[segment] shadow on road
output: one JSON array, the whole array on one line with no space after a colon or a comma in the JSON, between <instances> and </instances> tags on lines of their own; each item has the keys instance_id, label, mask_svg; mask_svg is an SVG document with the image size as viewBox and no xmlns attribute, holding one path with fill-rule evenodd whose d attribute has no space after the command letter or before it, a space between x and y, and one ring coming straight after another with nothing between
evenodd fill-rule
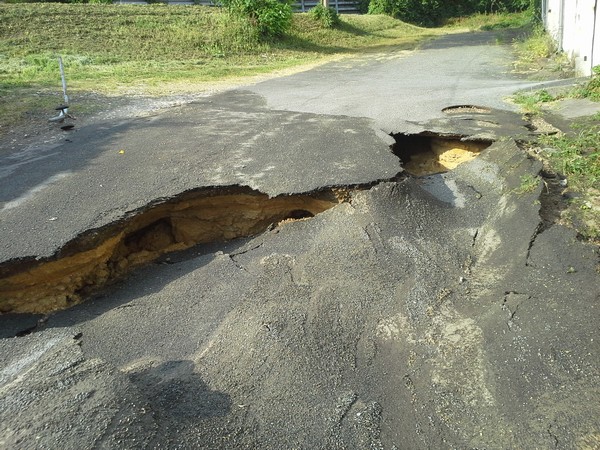
<instances>
[{"instance_id":1,"label":"shadow on road","mask_svg":"<svg viewBox=\"0 0 600 450\"><path fill-rule=\"evenodd\" d=\"M194 421L201 419L226 416L231 410L231 400L229 395L218 391L213 391L202 379L199 374L195 372L195 364L189 360L165 361L157 366L148 367L131 374L129 378L148 399L155 412L174 426L185 425L185 422Z\"/></svg>"},{"instance_id":2,"label":"shadow on road","mask_svg":"<svg viewBox=\"0 0 600 450\"><path fill-rule=\"evenodd\" d=\"M524 36L530 32L528 27L489 31L482 31L452 34L444 36L438 39L430 40L423 45L422 49L446 49L458 47L464 47L483 46L501 44L509 44L520 37Z\"/></svg>"}]
</instances>

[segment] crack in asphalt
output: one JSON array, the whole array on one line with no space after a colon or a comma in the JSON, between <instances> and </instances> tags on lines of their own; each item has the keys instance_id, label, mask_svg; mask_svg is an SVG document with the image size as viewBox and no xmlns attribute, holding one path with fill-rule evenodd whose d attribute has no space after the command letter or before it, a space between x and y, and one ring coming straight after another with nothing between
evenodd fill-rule
<instances>
[{"instance_id":1,"label":"crack in asphalt","mask_svg":"<svg viewBox=\"0 0 600 450\"><path fill-rule=\"evenodd\" d=\"M238 186L224 188L203 189L185 193L130 213L127 218L110 224L100 229L87 231L66 244L52 258L9 261L0 266L0 312L15 312L44 313L73 306L104 286L124 277L133 269L154 261L165 254L190 248L198 244L231 240L258 234L269 228L316 215L346 200L345 188L326 188L306 194L286 195L271 198L255 190ZM236 262L234 255L229 257L239 269L245 269ZM357 186L349 189L361 189Z\"/></svg>"}]
</instances>

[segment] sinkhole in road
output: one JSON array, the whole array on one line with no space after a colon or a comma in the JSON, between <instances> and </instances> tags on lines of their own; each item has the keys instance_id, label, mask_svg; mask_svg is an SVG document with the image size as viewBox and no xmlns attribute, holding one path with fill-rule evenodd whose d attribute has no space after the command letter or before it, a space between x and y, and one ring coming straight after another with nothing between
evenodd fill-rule
<instances>
[{"instance_id":1,"label":"sinkhole in road","mask_svg":"<svg viewBox=\"0 0 600 450\"><path fill-rule=\"evenodd\" d=\"M0 313L47 313L71 307L113 281L121 279L133 269L156 260L166 253L187 249L199 244L224 241L258 234L271 226L312 217L349 199L349 191L345 189L329 188L302 195L283 195L271 198L265 194L245 187L200 189L182 194L161 203L151 205L129 214L126 218L98 229L88 231L70 241L52 257L39 261L34 258L6 263L0 266Z\"/></svg>"},{"instance_id":2,"label":"sinkhole in road","mask_svg":"<svg viewBox=\"0 0 600 450\"><path fill-rule=\"evenodd\" d=\"M368 186L356 186L341 188L324 188L310 193L272 197L247 187L229 186L196 189L127 213L124 218L99 228L87 231L71 240L50 257L40 259L34 256L0 264L0 313L46 313L68 308L79 303L112 282L122 279L134 269L154 261L167 253L188 249L196 245L224 241L256 235L272 226L312 217L345 201L349 201L351 192ZM425 133L418 135L394 134L396 142L391 150L401 159L406 172L417 176L445 172L473 158L490 145L492 141L469 141L459 136L447 137Z\"/></svg>"},{"instance_id":3,"label":"sinkhole in road","mask_svg":"<svg viewBox=\"0 0 600 450\"><path fill-rule=\"evenodd\" d=\"M493 142L489 140L467 140L461 136L441 136L433 134L424 133L415 135L405 134L397 134L393 135L396 142L391 150L401 159L404 168L410 175L423 176L446 172L455 168L459 165L475 158L485 149L489 147Z\"/></svg>"}]
</instances>

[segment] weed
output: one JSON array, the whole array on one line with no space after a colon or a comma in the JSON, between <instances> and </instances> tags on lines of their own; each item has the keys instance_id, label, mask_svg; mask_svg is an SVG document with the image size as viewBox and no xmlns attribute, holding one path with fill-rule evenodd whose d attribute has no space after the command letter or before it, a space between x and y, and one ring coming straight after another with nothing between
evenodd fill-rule
<instances>
[{"instance_id":1,"label":"weed","mask_svg":"<svg viewBox=\"0 0 600 450\"><path fill-rule=\"evenodd\" d=\"M528 174L521 177L521 182L519 188L516 190L517 194L522 195L529 193L531 193L535 191L539 185L540 181L538 177L534 176Z\"/></svg>"},{"instance_id":2,"label":"weed","mask_svg":"<svg viewBox=\"0 0 600 450\"><path fill-rule=\"evenodd\" d=\"M600 121L589 120L579 124L578 133L574 136L563 135L559 136L547 136L540 138L540 142L547 150L541 153L542 157L548 161L552 168L563 176L568 182L569 190L577 192L582 196L572 201L570 207L571 221L575 223L580 234L586 239L595 240L600 240L600 192L598 188L600 184Z\"/></svg>"},{"instance_id":3,"label":"weed","mask_svg":"<svg viewBox=\"0 0 600 450\"><path fill-rule=\"evenodd\" d=\"M551 36L547 33L541 25L537 25L529 36L525 40L515 42L515 49L521 61L530 62L535 62L541 59L548 58L557 52L557 48L555 43Z\"/></svg>"},{"instance_id":4,"label":"weed","mask_svg":"<svg viewBox=\"0 0 600 450\"><path fill-rule=\"evenodd\" d=\"M578 98L587 98L594 101L600 101L600 66L597 66L592 69L593 71L592 76L588 83L576 89L573 93L574 96Z\"/></svg>"},{"instance_id":5,"label":"weed","mask_svg":"<svg viewBox=\"0 0 600 450\"><path fill-rule=\"evenodd\" d=\"M335 9L331 7L325 7L321 4L320 4L313 8L309 11L309 15L315 20L324 28L332 28L340 23L340 19Z\"/></svg>"},{"instance_id":6,"label":"weed","mask_svg":"<svg viewBox=\"0 0 600 450\"><path fill-rule=\"evenodd\" d=\"M290 30L283 40L261 41L259 31L244 18L229 15L226 11L205 7L98 5L34 4L0 4L0 88L2 96L16 93L14 89L55 86L57 77L56 57L62 54L70 87L111 92L126 83L136 84L136 80L155 80L162 83L187 79L196 83L226 76L254 74L314 61L328 54L357 52L369 47L394 44L411 48L420 40L433 33L388 17L376 16L346 16L335 29L315 29L315 22L306 14L294 14Z\"/></svg>"},{"instance_id":7,"label":"weed","mask_svg":"<svg viewBox=\"0 0 600 450\"><path fill-rule=\"evenodd\" d=\"M222 2L233 16L247 19L249 24L257 30L261 36L269 38L280 37L284 35L290 28L292 21L292 10L289 2L277 0L222 0Z\"/></svg>"},{"instance_id":8,"label":"weed","mask_svg":"<svg viewBox=\"0 0 600 450\"><path fill-rule=\"evenodd\" d=\"M124 90L155 95L182 90L197 89L202 83L259 74L323 60L337 54L361 52L369 48L392 45L399 49L412 49L423 39L442 31L421 29L386 16L344 16L334 29L321 28L308 14L293 14L290 30L282 39L264 40L257 29L246 18L228 14L224 9L199 6L130 5L62 4L53 3L17 4L0 4L0 129L47 108L45 92L60 90L57 55L63 58L70 93L92 91L104 94L115 94Z\"/></svg>"},{"instance_id":9,"label":"weed","mask_svg":"<svg viewBox=\"0 0 600 450\"><path fill-rule=\"evenodd\" d=\"M540 146L545 150L540 150L538 154L550 171L558 173L563 180L565 191L577 192L577 196L571 200L561 219L572 224L585 239L600 241L600 192L597 188L600 184L600 112L571 125L575 133L542 136L538 139ZM543 103L551 102L565 96L600 100L600 68L597 67L588 83L558 97L552 95L544 90L526 93L517 93L512 100L521 106L524 112L534 115L540 114ZM522 61L526 60L533 61L539 58L547 58L555 50L552 43L548 42L551 38L538 28L533 33L530 39L515 45ZM553 60L567 67L570 63L565 55L553 54ZM522 180L522 189L527 185L526 180Z\"/></svg>"},{"instance_id":10,"label":"weed","mask_svg":"<svg viewBox=\"0 0 600 450\"><path fill-rule=\"evenodd\" d=\"M566 135L556 136L545 136L540 138L541 143L548 148L552 148L553 151L545 155L559 172L567 177L571 186L584 189L589 186L591 187L600 185L600 125L596 124L582 124L578 133L574 137Z\"/></svg>"},{"instance_id":11,"label":"weed","mask_svg":"<svg viewBox=\"0 0 600 450\"><path fill-rule=\"evenodd\" d=\"M539 90L541 91L525 92L518 92L512 97L512 101L517 104L520 105L524 113L529 114L539 114L541 111L542 104L557 100L560 97L555 97L545 90Z\"/></svg>"},{"instance_id":12,"label":"weed","mask_svg":"<svg viewBox=\"0 0 600 450\"><path fill-rule=\"evenodd\" d=\"M530 12L526 11L519 13L511 13L501 12L493 14L476 14L464 17L452 18L445 21L445 25L452 28L465 29L474 31L479 30L489 31L494 30L510 28L521 28L530 25L534 19Z\"/></svg>"},{"instance_id":13,"label":"weed","mask_svg":"<svg viewBox=\"0 0 600 450\"><path fill-rule=\"evenodd\" d=\"M517 59L514 64L516 72L530 75L532 77L538 79L545 79L568 78L574 76L574 67L573 62L566 53L559 51L553 39L540 25L536 25L530 33L514 41L513 46Z\"/></svg>"}]
</instances>

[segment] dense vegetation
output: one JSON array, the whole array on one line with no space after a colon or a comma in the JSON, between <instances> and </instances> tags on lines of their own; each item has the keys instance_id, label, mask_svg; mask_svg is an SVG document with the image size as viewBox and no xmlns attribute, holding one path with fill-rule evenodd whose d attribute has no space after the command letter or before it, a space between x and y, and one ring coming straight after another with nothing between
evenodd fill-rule
<instances>
[{"instance_id":1,"label":"dense vegetation","mask_svg":"<svg viewBox=\"0 0 600 450\"><path fill-rule=\"evenodd\" d=\"M386 14L407 22L427 26L441 25L445 19L464 16L479 13L516 12L528 10L532 11L538 6L539 0L370 0L369 7L369 13L376 14Z\"/></svg>"}]
</instances>

